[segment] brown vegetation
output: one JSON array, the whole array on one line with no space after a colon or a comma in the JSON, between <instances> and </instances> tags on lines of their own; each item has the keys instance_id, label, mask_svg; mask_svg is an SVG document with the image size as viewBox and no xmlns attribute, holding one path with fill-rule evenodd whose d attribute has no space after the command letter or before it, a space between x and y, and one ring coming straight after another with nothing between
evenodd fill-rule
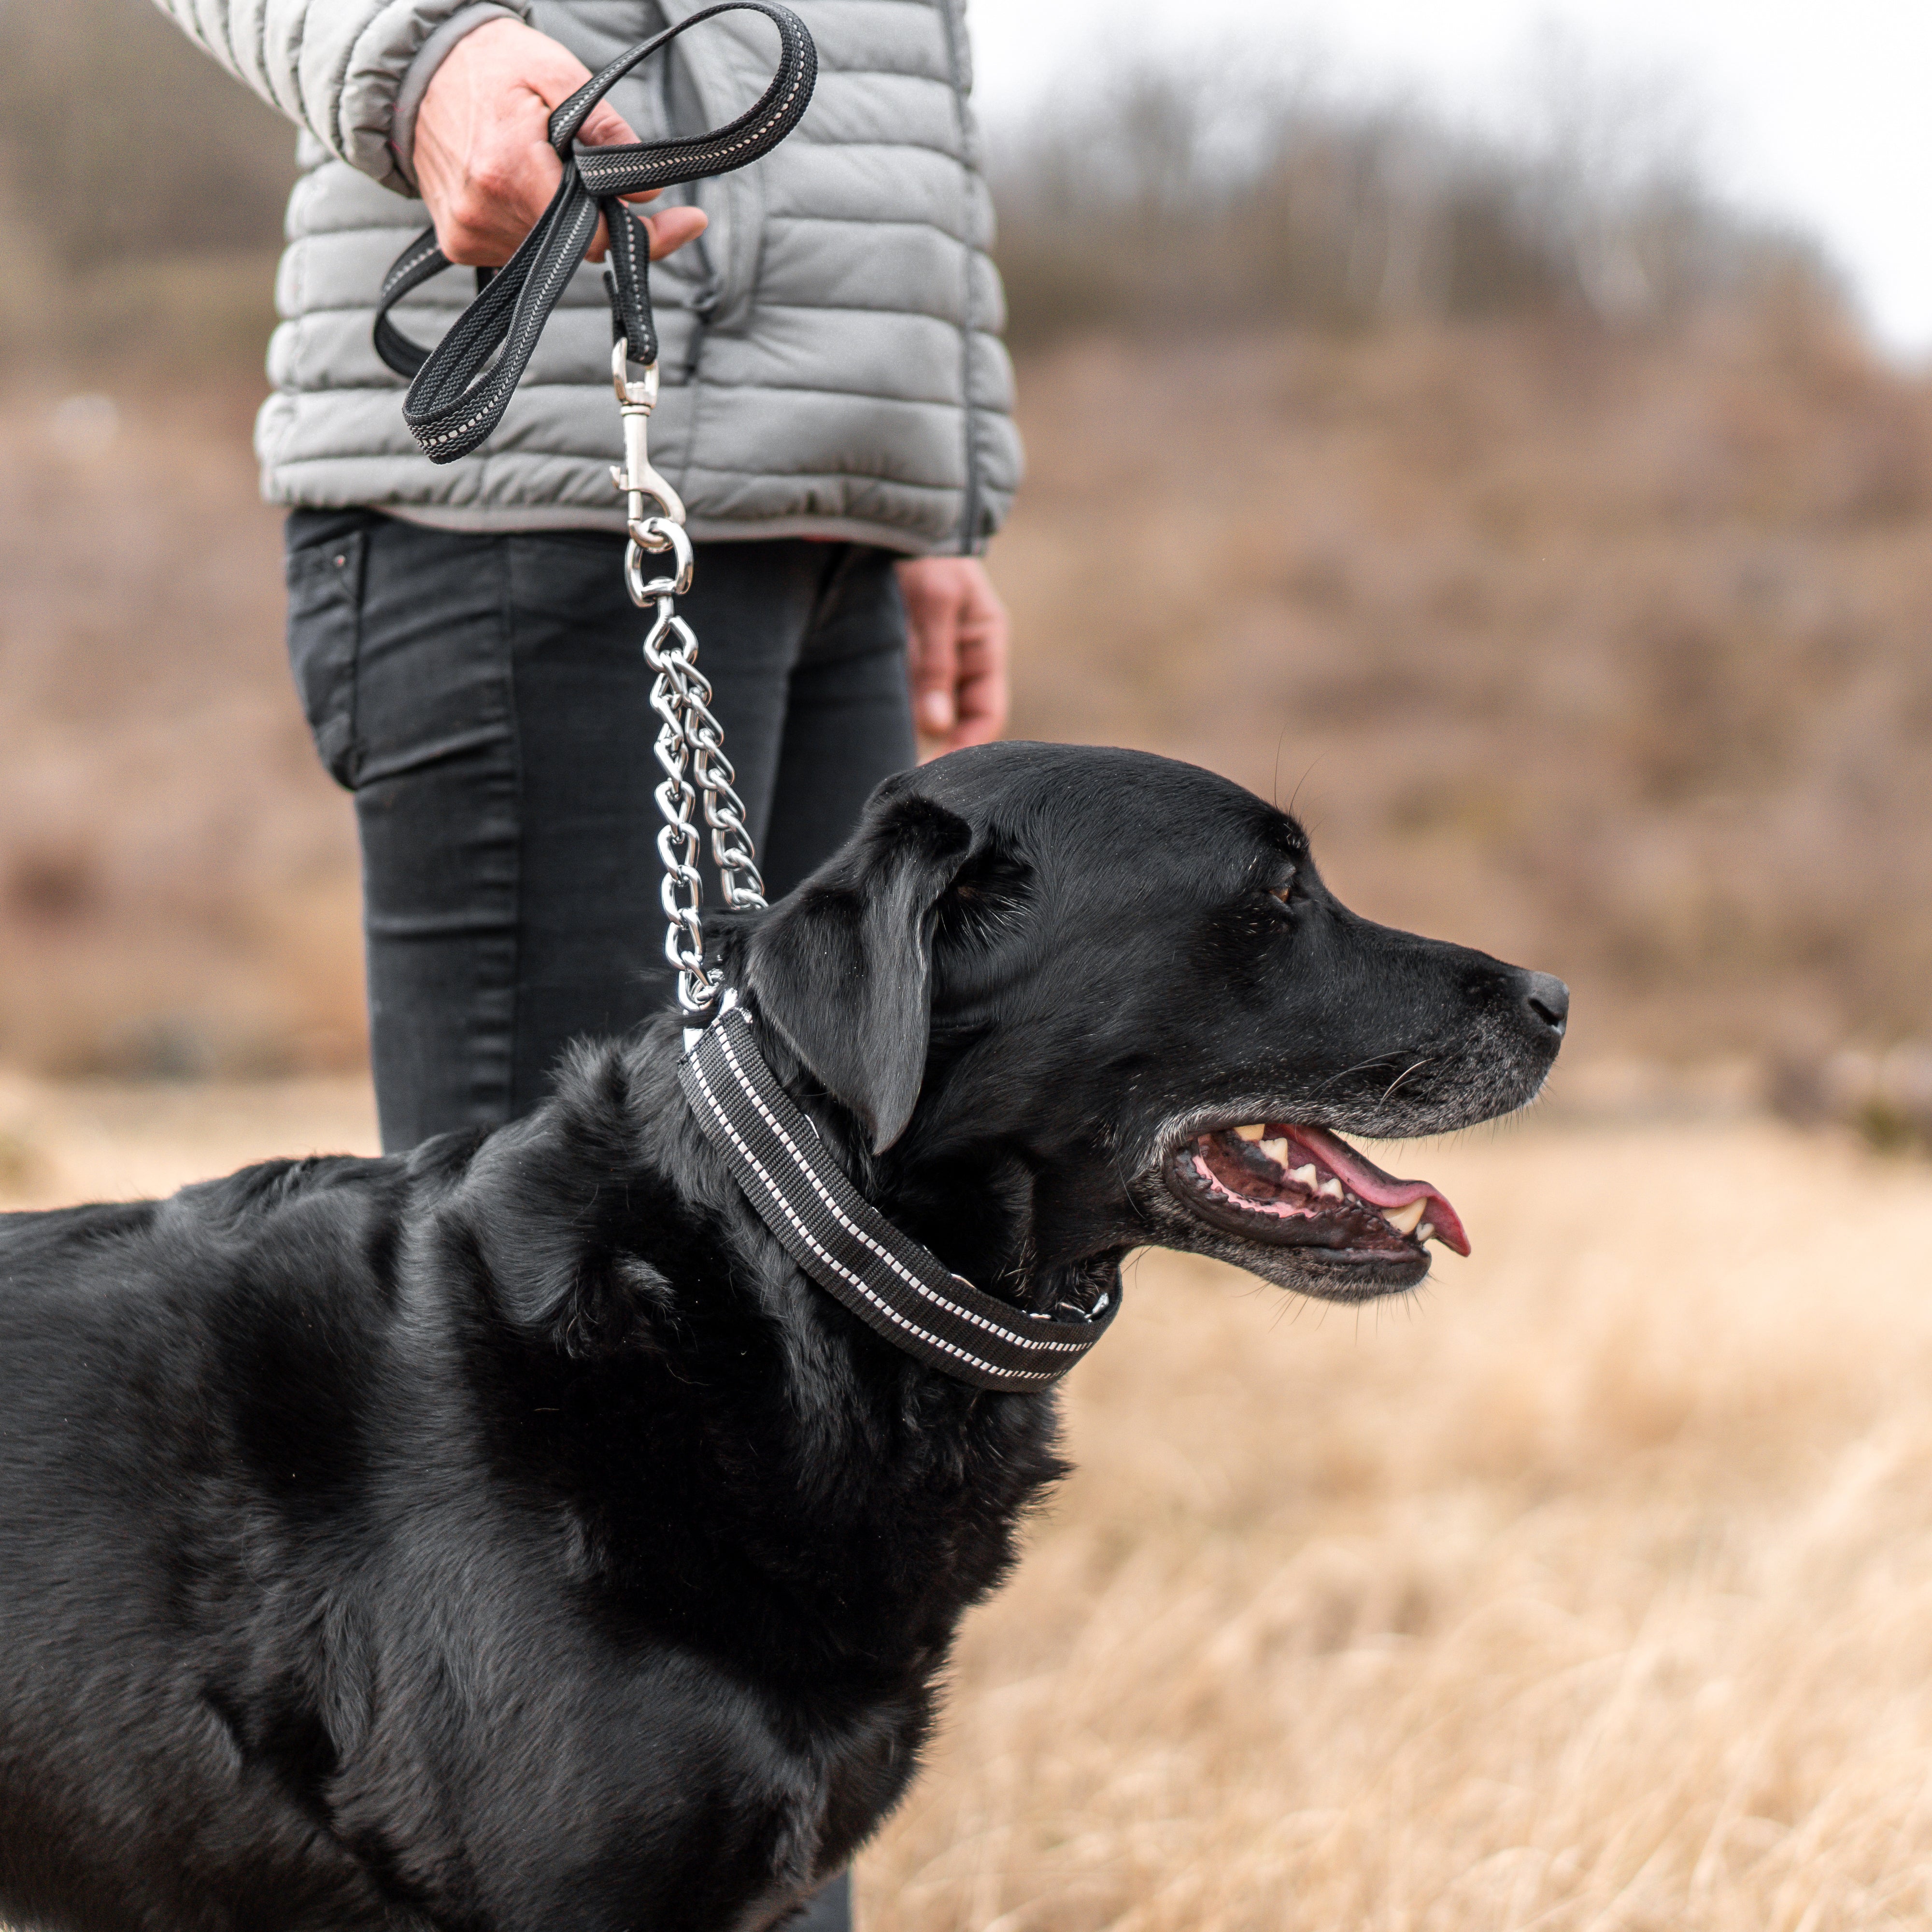
<instances>
[{"instance_id":1,"label":"brown vegetation","mask_svg":"<svg viewBox=\"0 0 1932 1932\"><path fill-rule=\"evenodd\" d=\"M13 363L64 369L77 387L100 388L143 379L157 368L201 374L257 368L272 314L272 266L286 196L296 175L294 131L275 112L223 73L148 0L58 0L58 4L0 5L0 239L8 271L0 281L0 355Z\"/></svg>"},{"instance_id":2,"label":"brown vegetation","mask_svg":"<svg viewBox=\"0 0 1932 1932\"><path fill-rule=\"evenodd\" d=\"M17 392L0 415L0 1060L51 1071L189 1075L356 1064L362 1053L355 861L346 803L316 766L281 656L278 519L256 500L247 437L253 391L235 386L160 398L146 388L59 400L57 392Z\"/></svg>"},{"instance_id":3,"label":"brown vegetation","mask_svg":"<svg viewBox=\"0 0 1932 1932\"><path fill-rule=\"evenodd\" d=\"M1932 1021L1932 664L1923 642L1932 596L1932 393L1876 365L1827 316L1804 304L1652 338L1558 321L1064 349L1023 370L1032 476L994 564L1022 621L1021 724L1041 734L1147 742L1220 768L1306 814L1334 884L1364 909L1559 970L1577 986L1577 1042L1681 1055L1807 1050L1850 1036L1885 1042Z\"/></svg>"},{"instance_id":4,"label":"brown vegetation","mask_svg":"<svg viewBox=\"0 0 1932 1932\"><path fill-rule=\"evenodd\" d=\"M1334 334L1295 331L1156 343L1087 338L1028 358L1020 373L1033 474L992 562L1016 614L1021 732L1143 745L1210 764L1304 812L1337 888L1364 910L1559 970L1576 985L1578 1049L1808 1062L1846 1042L1882 1049L1932 1024L1932 664L1922 643L1932 598L1932 394L1874 362L1825 311L1796 301L1664 334L1617 333L1560 317ZM116 430L103 407L16 391L0 435L0 1057L42 1068L340 1065L358 1051L353 866L346 801L314 770L281 657L276 524L253 500L244 390L210 386L197 395L120 392Z\"/></svg>"},{"instance_id":5,"label":"brown vegetation","mask_svg":"<svg viewBox=\"0 0 1932 1932\"><path fill-rule=\"evenodd\" d=\"M1365 910L1536 961L1576 982L1576 1051L1759 1058L1791 1107L1889 1122L1879 1138L1932 1137L1932 1107L1825 1059L1932 1034L1932 670L1922 640L1932 594L1932 388L1883 368L1856 340L1811 254L1713 205L1643 99L1548 77L1546 135L1512 152L1448 133L1421 111L1339 104L1291 75L1232 76L1220 66L1120 72L1097 103L998 152L1031 476L992 562L1016 610L1021 731L1148 745L1219 766L1309 815L1336 885ZM361 1050L346 803L314 770L282 664L274 518L254 502L246 436L288 133L141 0L75 0L79 9L0 10L0 221L21 243L0 309L14 377L0 409L0 1060L46 1068L189 1071L350 1064Z\"/></svg>"}]
</instances>

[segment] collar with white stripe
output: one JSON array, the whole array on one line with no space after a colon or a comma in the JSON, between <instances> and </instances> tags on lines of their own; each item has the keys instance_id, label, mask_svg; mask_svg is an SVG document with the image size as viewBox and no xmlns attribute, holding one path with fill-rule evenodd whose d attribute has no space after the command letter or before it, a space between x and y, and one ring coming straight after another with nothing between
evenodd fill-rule
<instances>
[{"instance_id":1,"label":"collar with white stripe","mask_svg":"<svg viewBox=\"0 0 1932 1932\"><path fill-rule=\"evenodd\" d=\"M680 1084L703 1130L724 1156L752 1205L797 1264L860 1319L914 1358L978 1388L1012 1391L1038 1390L1058 1382L1096 1343L1118 1311L1118 1293L1106 1297L1084 1321L1027 1313L988 1295L944 1267L928 1250L895 1227L862 1197L826 1148L810 1120L784 1092L758 1048L748 1014L735 1004L719 1014L687 1053L680 1068Z\"/></svg>"}]
</instances>

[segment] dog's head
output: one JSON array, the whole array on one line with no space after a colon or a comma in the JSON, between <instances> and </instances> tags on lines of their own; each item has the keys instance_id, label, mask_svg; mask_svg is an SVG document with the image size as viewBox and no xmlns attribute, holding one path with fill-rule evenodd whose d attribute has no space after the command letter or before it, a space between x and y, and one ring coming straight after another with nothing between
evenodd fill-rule
<instances>
[{"instance_id":1,"label":"dog's head","mask_svg":"<svg viewBox=\"0 0 1932 1932\"><path fill-rule=\"evenodd\" d=\"M1342 1130L1390 1139L1458 1128L1514 1110L1537 1093L1559 1048L1568 1001L1561 982L1465 949L1373 925L1345 909L1322 884L1297 821L1214 774L1145 753L1011 743L958 753L880 786L848 846L768 914L730 938L731 970L762 1022L854 1130L842 1136L883 1207L988 1289L1045 1304L1149 1244L1215 1255L1281 1285L1337 1299L1407 1288L1427 1274L1430 1238L1467 1252L1455 1210L1426 1183L1396 1180L1347 1145Z\"/></svg>"}]
</instances>

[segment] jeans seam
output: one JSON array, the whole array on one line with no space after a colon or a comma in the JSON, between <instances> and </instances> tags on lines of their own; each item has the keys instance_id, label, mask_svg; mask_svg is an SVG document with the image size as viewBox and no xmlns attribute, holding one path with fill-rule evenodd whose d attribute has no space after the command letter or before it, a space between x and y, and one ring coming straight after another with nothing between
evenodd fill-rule
<instances>
[{"instance_id":1,"label":"jeans seam","mask_svg":"<svg viewBox=\"0 0 1932 1932\"><path fill-rule=\"evenodd\" d=\"M348 662L347 742L344 752L351 793L360 783L362 770L365 760L361 730L362 664L364 628L364 616L372 531L367 526L356 535L355 574L350 598L352 616L352 638Z\"/></svg>"},{"instance_id":2,"label":"jeans seam","mask_svg":"<svg viewBox=\"0 0 1932 1932\"><path fill-rule=\"evenodd\" d=\"M506 718L510 747L510 791L512 815L510 948L507 985L506 1064L504 1072L504 1119L515 1119L524 1108L517 1086L520 1006L519 992L524 920L524 852L527 818L524 807L524 758L517 698L517 642L512 552L516 538L502 538L494 547L497 562Z\"/></svg>"},{"instance_id":3,"label":"jeans seam","mask_svg":"<svg viewBox=\"0 0 1932 1932\"><path fill-rule=\"evenodd\" d=\"M872 548L848 540L824 547L832 554L823 568L800 640L792 669L808 651L811 643L856 566L859 558Z\"/></svg>"}]
</instances>

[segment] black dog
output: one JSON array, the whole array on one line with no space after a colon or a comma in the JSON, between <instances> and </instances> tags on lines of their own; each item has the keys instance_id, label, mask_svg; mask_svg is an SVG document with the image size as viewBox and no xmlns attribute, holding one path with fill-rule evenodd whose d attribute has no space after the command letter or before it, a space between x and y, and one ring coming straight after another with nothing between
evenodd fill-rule
<instances>
[{"instance_id":1,"label":"black dog","mask_svg":"<svg viewBox=\"0 0 1932 1932\"><path fill-rule=\"evenodd\" d=\"M669 1017L634 1039L580 1052L538 1114L490 1135L445 1136L403 1157L272 1162L156 1203L88 1207L0 1220L0 1916L103 1932L436 1927L452 1932L742 1932L776 1924L878 1826L910 1779L961 1614L1000 1581L1019 1518L1058 1474L1052 1395L979 1392L902 1354L793 1268L698 1127L678 1087L679 1029ZM1568 1000L1560 982L1360 920L1325 891L1294 821L1204 771L1127 752L1011 745L961 754L882 787L847 850L771 913L714 920L716 955L754 1017L766 1057L867 1197L964 1277L1018 1304L1089 1304L1137 1246L1194 1250L1323 1297L1378 1295L1422 1280L1429 1235L1463 1244L1446 1202L1372 1168L1330 1130L1396 1136L1466 1126L1528 1100L1556 1054Z\"/></svg>"}]
</instances>

